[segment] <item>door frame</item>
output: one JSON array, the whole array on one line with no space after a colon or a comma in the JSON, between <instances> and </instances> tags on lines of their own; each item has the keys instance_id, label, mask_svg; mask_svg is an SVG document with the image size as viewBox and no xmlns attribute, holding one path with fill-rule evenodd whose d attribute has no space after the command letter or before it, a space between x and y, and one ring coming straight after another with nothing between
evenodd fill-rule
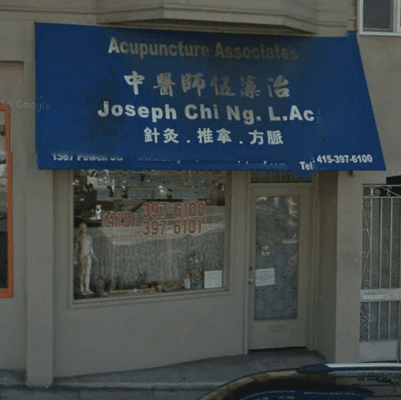
<instances>
[{"instance_id":1,"label":"door frame","mask_svg":"<svg viewBox=\"0 0 401 400\"><path fill-rule=\"evenodd\" d=\"M250 307L249 301L250 297L250 291L248 282L251 263L252 251L252 188L270 189L272 193L277 189L281 190L287 187L291 189L300 188L309 188L311 196L311 207L310 212L311 218L309 228L311 233L308 252L307 262L309 266L307 274L312 289L309 294L307 302L308 302L307 321L309 328L306 347L310 350L317 350L317 335L318 277L319 245L319 220L320 210L317 190L319 177L318 173L314 174L311 182L300 183L296 182L292 183L251 183L251 173L249 172L246 186L247 198L246 212L247 222L245 231L246 253L246 258L244 275L244 345L245 355L249 350L250 322L250 317L249 313Z\"/></svg>"}]
</instances>

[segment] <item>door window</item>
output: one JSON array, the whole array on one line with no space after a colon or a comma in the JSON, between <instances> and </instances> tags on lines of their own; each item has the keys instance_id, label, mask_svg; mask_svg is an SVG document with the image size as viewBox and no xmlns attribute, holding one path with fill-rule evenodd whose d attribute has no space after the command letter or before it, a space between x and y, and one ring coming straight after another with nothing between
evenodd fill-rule
<instances>
[{"instance_id":1,"label":"door window","mask_svg":"<svg viewBox=\"0 0 401 400\"><path fill-rule=\"evenodd\" d=\"M298 284L298 248L299 226L299 196L275 196L273 197L257 197L256 202L256 239L254 315L254 320L275 319L289 319L297 317Z\"/></svg>"}]
</instances>

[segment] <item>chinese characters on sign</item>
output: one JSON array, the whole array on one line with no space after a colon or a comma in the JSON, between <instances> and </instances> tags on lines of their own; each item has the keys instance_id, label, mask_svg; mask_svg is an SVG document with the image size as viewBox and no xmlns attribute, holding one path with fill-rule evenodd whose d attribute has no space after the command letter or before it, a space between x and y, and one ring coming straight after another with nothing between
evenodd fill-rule
<instances>
[{"instance_id":1,"label":"chinese characters on sign","mask_svg":"<svg viewBox=\"0 0 401 400\"><path fill-rule=\"evenodd\" d=\"M181 86L182 93L186 93L194 88L198 96L202 97L202 91L205 87L206 83L202 73L192 74L188 73L180 76ZM279 98L290 97L289 81L280 74L274 78L270 76L267 80L268 82L267 87L270 98L276 96ZM213 74L209 85L214 88L214 92L216 96L236 96L229 84L231 78L227 75L220 77L221 83L219 86L219 77ZM261 92L254 82L257 77L250 75L240 77L241 88L240 97L247 97L253 99L258 98ZM157 85L153 86L153 89L160 89L160 96L173 96L173 86L177 85L172 80L172 72L165 72L157 75L156 79ZM144 84L145 76L133 70L131 75L125 75L124 77L127 84L133 87L133 91L135 95L139 95L139 85Z\"/></svg>"},{"instance_id":2,"label":"chinese characters on sign","mask_svg":"<svg viewBox=\"0 0 401 400\"><path fill-rule=\"evenodd\" d=\"M213 131L208 128L199 128L197 132L197 139L199 144L213 143L214 141ZM275 145L284 144L281 131L267 131L266 136L266 144L271 145ZM144 141L158 143L158 137L160 134L155 127L153 131L149 128L144 129ZM230 135L231 132L223 128L216 131L218 135L215 141L219 141L224 144L228 142L232 142ZM169 128L164 131L164 143L172 142L177 144L179 135ZM264 132L253 131L248 133L254 137L250 142L251 145L256 144L264 144Z\"/></svg>"}]
</instances>

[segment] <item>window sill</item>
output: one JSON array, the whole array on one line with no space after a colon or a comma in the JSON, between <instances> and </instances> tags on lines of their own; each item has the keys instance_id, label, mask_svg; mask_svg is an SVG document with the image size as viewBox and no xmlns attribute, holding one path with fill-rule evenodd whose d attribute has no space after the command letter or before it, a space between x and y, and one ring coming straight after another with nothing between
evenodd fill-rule
<instances>
[{"instance_id":1,"label":"window sill","mask_svg":"<svg viewBox=\"0 0 401 400\"><path fill-rule=\"evenodd\" d=\"M397 36L401 36L401 32L387 32L377 31L379 32L371 31L360 31L359 34L361 36L392 36L396 37Z\"/></svg>"},{"instance_id":2,"label":"window sill","mask_svg":"<svg viewBox=\"0 0 401 400\"><path fill-rule=\"evenodd\" d=\"M195 289L170 293L144 294L135 294L123 297L95 297L88 299L73 300L69 308L73 309L77 309L93 307L101 307L114 306L127 305L157 302L160 301L166 301L187 300L195 298L226 296L234 293L230 290L225 288L217 288L215 289Z\"/></svg>"}]
</instances>

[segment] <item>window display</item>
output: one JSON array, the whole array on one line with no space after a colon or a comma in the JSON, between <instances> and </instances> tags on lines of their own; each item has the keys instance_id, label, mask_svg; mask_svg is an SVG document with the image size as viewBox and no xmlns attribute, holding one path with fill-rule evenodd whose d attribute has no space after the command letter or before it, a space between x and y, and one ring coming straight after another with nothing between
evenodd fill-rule
<instances>
[{"instance_id":1,"label":"window display","mask_svg":"<svg viewBox=\"0 0 401 400\"><path fill-rule=\"evenodd\" d=\"M11 159L9 143L9 127L10 117L8 105L0 105L0 297L12 297L12 230L11 187Z\"/></svg>"},{"instance_id":2,"label":"window display","mask_svg":"<svg viewBox=\"0 0 401 400\"><path fill-rule=\"evenodd\" d=\"M92 170L76 170L74 174L73 186L74 194L74 299L166 293L222 287L224 283L224 274L226 239L226 198L227 186L226 173L218 171L147 171ZM222 279L216 280L217 284L205 286L205 273L219 273Z\"/></svg>"}]
</instances>

